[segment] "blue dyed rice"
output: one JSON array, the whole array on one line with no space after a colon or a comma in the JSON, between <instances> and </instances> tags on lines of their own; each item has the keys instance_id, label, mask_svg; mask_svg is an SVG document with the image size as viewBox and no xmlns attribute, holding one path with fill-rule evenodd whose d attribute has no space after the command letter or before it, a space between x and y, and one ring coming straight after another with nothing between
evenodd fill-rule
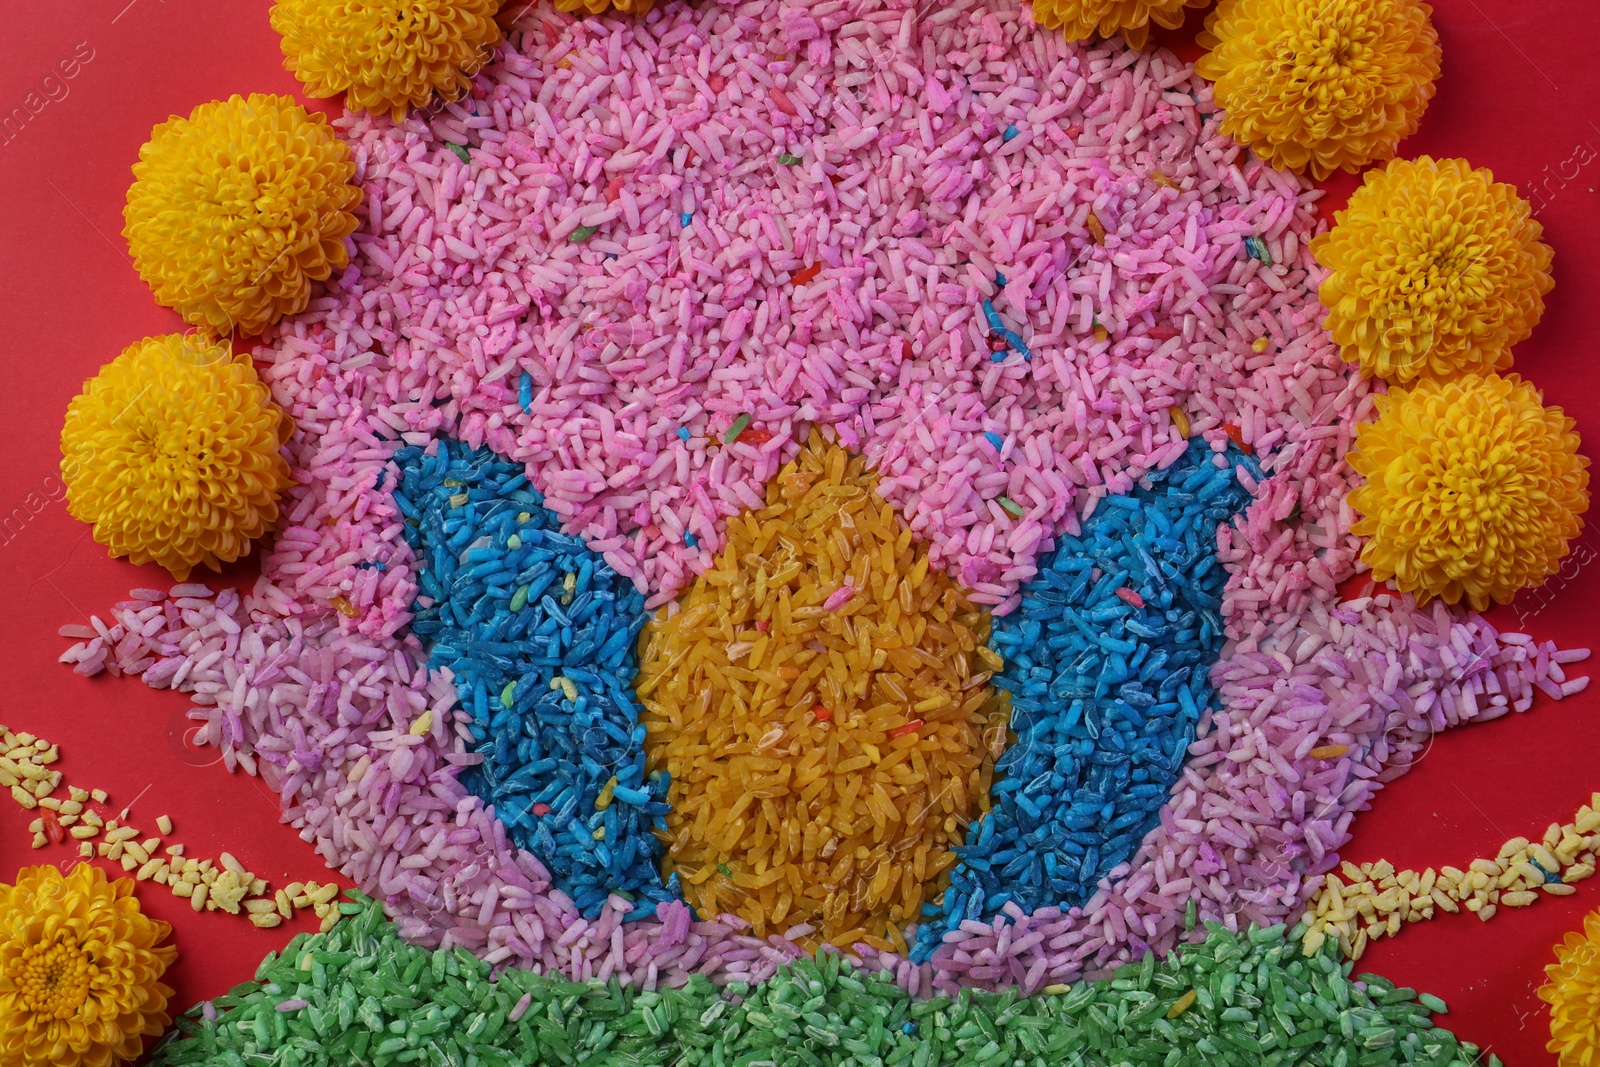
<instances>
[{"instance_id":1,"label":"blue dyed rice","mask_svg":"<svg viewBox=\"0 0 1600 1067\"><path fill-rule=\"evenodd\" d=\"M1079 536L1063 535L1024 590L1019 611L995 619L991 644L1007 661L995 684L1011 693L1016 741L997 762L991 812L971 826L941 903L927 905L912 958L927 959L943 935L967 919L989 919L1012 901L1025 911L1084 903L1107 872L1128 859L1154 824L1180 770L1203 709L1214 699L1208 673L1224 642L1220 603L1226 576L1215 555L1215 530L1249 500L1233 470L1245 457L1230 452L1231 464L1218 470L1206 443L1197 440L1176 465L1148 476L1149 488L1104 500ZM1145 607L1137 609L1117 595L1119 587L1141 595Z\"/></svg>"},{"instance_id":2,"label":"blue dyed rice","mask_svg":"<svg viewBox=\"0 0 1600 1067\"><path fill-rule=\"evenodd\" d=\"M565 536L518 464L442 439L434 456L412 446L396 454L402 481L394 496L406 520L405 534L421 562L414 634L431 645L430 665L452 670L482 764L463 773L463 783L494 807L514 843L536 854L582 913L593 917L613 890L637 900L631 919L653 914L655 903L677 898L676 885L663 886L659 875L660 845L652 829L664 827L668 780L645 776L642 727L632 688L637 669L637 638L646 618L642 595L575 537ZM603 812L596 803L611 776L617 777L614 799ZM576 686L577 700L568 700L561 679Z\"/></svg>"}]
</instances>

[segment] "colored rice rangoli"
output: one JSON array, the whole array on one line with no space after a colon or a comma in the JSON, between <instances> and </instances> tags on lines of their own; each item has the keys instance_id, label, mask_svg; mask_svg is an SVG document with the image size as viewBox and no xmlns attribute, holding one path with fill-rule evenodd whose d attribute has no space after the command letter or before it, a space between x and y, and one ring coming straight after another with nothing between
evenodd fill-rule
<instances>
[{"instance_id":1,"label":"colored rice rangoli","mask_svg":"<svg viewBox=\"0 0 1600 1067\"><path fill-rule=\"evenodd\" d=\"M1441 730L1573 692L1550 648L1498 632L1473 611L1382 593L1344 600L1339 586L1357 570L1345 455L1374 401L1321 326L1312 187L1253 158L1221 132L1209 85L1167 52L1072 44L1032 26L1016 3L952 0L923 15L896 2L668 4L640 21L535 11L477 77L470 97L428 116L340 119L365 189L350 265L255 352L263 380L295 424L285 516L253 591L146 593L117 607L115 628L67 654L80 673L119 672L192 693L203 742L280 792L287 822L384 908L413 945L468 948L485 961L646 987L752 981L831 944L915 994L1015 986L1028 995L1170 949L1193 928L1187 909L1230 930L1295 921L1337 863L1352 817Z\"/></svg>"}]
</instances>

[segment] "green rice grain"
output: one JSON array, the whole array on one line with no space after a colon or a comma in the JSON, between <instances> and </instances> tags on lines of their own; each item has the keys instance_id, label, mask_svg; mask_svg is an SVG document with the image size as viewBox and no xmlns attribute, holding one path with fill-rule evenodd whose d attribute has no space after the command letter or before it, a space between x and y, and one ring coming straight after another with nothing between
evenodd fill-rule
<instances>
[{"instance_id":1,"label":"green rice grain","mask_svg":"<svg viewBox=\"0 0 1600 1067\"><path fill-rule=\"evenodd\" d=\"M1033 996L965 990L957 996L914 1000L884 975L858 971L836 953L794 962L755 987L736 982L720 989L698 975L681 988L642 992L611 982L579 983L514 969L497 975L463 949L439 953L403 943L375 901L353 892L341 907L350 918L325 934L300 936L262 961L254 980L215 999L186 1013L152 1053L153 1067L318 1067L432 1065L443 1067L759 1067L1056 1067L1285 1067L1303 1064L1325 1067L1465 1067L1481 1062L1478 1048L1429 1023L1429 1013L1445 1012L1443 1001L1366 974L1354 981L1332 944L1309 959L1299 952L1301 931L1275 927L1234 933L1210 923L1203 941L1120 968L1113 978ZM277 1004L303 999L310 1007L280 1013ZM530 1002L515 1024L508 1016L526 994Z\"/></svg>"}]
</instances>

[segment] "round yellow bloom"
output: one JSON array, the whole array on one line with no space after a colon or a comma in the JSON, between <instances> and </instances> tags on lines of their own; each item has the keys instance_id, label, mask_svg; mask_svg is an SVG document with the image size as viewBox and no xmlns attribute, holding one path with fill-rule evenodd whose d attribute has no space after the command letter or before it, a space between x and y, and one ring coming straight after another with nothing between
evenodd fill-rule
<instances>
[{"instance_id":1,"label":"round yellow bloom","mask_svg":"<svg viewBox=\"0 0 1600 1067\"><path fill-rule=\"evenodd\" d=\"M100 372L69 405L62 436L62 466L71 515L94 526L94 537L115 556L126 556L135 564L158 562L182 582L197 563L219 571L220 563L237 559L278 519L277 496L293 482L280 448L292 430L289 418L275 405L247 356L233 354L228 345L172 334L133 344Z\"/></svg>"},{"instance_id":2,"label":"round yellow bloom","mask_svg":"<svg viewBox=\"0 0 1600 1067\"><path fill-rule=\"evenodd\" d=\"M142 1052L143 1037L159 1035L171 1020L164 1008L173 991L159 980L177 956L175 948L162 944L171 932L168 924L145 917L133 896L135 883L129 878L111 882L92 864L82 863L67 876L51 865L22 870L15 886L0 885L0 1062L38 1067L98 1067L135 1060Z\"/></svg>"},{"instance_id":3,"label":"round yellow bloom","mask_svg":"<svg viewBox=\"0 0 1600 1067\"><path fill-rule=\"evenodd\" d=\"M1600 1062L1600 911L1586 916L1583 933L1571 932L1554 948L1557 962L1546 966L1547 983L1538 990L1538 995L1550 1005L1551 1040L1547 1044L1547 1051L1558 1054L1561 1067L1593 1067Z\"/></svg>"},{"instance_id":4,"label":"round yellow bloom","mask_svg":"<svg viewBox=\"0 0 1600 1067\"><path fill-rule=\"evenodd\" d=\"M1418 0L1219 0L1197 41L1210 51L1196 64L1197 73L1215 82L1215 101L1226 112L1222 129L1273 165L1310 171L1320 180L1340 168L1355 171L1371 162L1392 157L1399 141L1414 132L1434 91L1442 52L1430 20L1431 8Z\"/></svg>"},{"instance_id":5,"label":"round yellow bloom","mask_svg":"<svg viewBox=\"0 0 1600 1067\"><path fill-rule=\"evenodd\" d=\"M127 195L124 231L137 269L160 303L176 310L189 323L227 335L236 328L248 335L306 306L312 280L322 280L349 262L344 240L358 226L353 211L363 192L350 182L356 170L348 149L333 133L322 115L312 115L288 97L254 95L201 105L186 119L175 117L156 127L133 169L135 180Z\"/></svg>"},{"instance_id":6,"label":"round yellow bloom","mask_svg":"<svg viewBox=\"0 0 1600 1067\"><path fill-rule=\"evenodd\" d=\"M309 95L325 98L344 92L350 108L390 113L396 122L404 118L408 107L425 107L436 93L447 99L457 99L470 88L472 77L486 64L503 38L495 19L500 0L278 0L270 15L271 26L281 35L286 67L304 84Z\"/></svg>"},{"instance_id":7,"label":"round yellow bloom","mask_svg":"<svg viewBox=\"0 0 1600 1067\"><path fill-rule=\"evenodd\" d=\"M1210 0L1033 0L1032 17L1038 25L1048 28L1062 28L1069 41L1087 40L1096 35L1110 37L1120 32L1131 48L1143 48L1147 40L1150 22L1170 30L1183 25L1186 7L1204 7Z\"/></svg>"},{"instance_id":8,"label":"round yellow bloom","mask_svg":"<svg viewBox=\"0 0 1600 1067\"><path fill-rule=\"evenodd\" d=\"M1437 595L1453 605L1464 598L1477 610L1510 601L1519 589L1540 584L1558 569L1588 505L1588 459L1578 454L1579 439L1560 407L1543 407L1540 391L1514 374L1505 377L1466 375L1451 381L1422 380L1411 390L1394 389L1376 399L1379 418L1358 428L1356 446L1347 459L1367 483L1349 494L1349 504L1363 516L1352 529L1368 539L1361 553L1377 581L1392 580L1423 603Z\"/></svg>"},{"instance_id":9,"label":"round yellow bloom","mask_svg":"<svg viewBox=\"0 0 1600 1067\"><path fill-rule=\"evenodd\" d=\"M1312 240L1312 248L1322 266L1330 271L1319 292L1329 312L1327 326L1348 361L1359 363L1363 373L1403 384L1421 375L1444 377L1463 371L1486 373L1511 366L1510 347L1528 336L1543 314L1543 295L1551 289L1552 249L1541 241L1542 228L1513 186L1495 182L1489 169L1473 170L1465 160L1421 158L1414 161L1395 160L1382 170L1370 171L1346 208L1336 214L1336 227Z\"/></svg>"}]
</instances>

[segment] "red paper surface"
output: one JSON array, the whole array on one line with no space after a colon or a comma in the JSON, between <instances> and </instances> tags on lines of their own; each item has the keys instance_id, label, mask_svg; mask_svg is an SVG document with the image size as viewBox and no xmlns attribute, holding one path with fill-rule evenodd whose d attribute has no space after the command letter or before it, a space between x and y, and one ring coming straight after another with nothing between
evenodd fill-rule
<instances>
[{"instance_id":1,"label":"red paper surface","mask_svg":"<svg viewBox=\"0 0 1600 1067\"><path fill-rule=\"evenodd\" d=\"M48 4L9 5L0 42L0 123L15 108L38 108L15 132L0 127L0 389L7 441L0 476L0 584L13 604L0 618L0 648L10 681L0 697L0 722L58 741L69 782L110 791L112 812L133 801L130 822L150 832L163 812L192 856L228 850L273 883L331 876L311 849L279 823L276 797L254 778L229 774L185 742L187 699L128 680L82 679L54 661L68 643L55 628L103 611L133 586L167 586L165 572L112 561L66 513L56 469L62 412L85 378L139 337L183 328L177 317L155 305L127 260L119 230L130 167L154 123L233 93L296 91L267 20L268 0L53 0ZM1438 0L1434 16L1445 48L1445 72L1419 134L1403 146L1405 154L1461 155L1516 184L1534 201L1556 253L1557 286L1535 337L1518 348L1516 367L1576 417L1587 441L1600 441L1600 379L1593 325L1600 296L1600 117L1600 11L1587 0ZM1503 841L1567 819L1600 785L1600 692L1559 704L1541 700L1532 712L1440 736L1413 772L1388 788L1359 820L1346 858L1421 867L1493 855ZM1501 913L1487 925L1465 914L1419 924L1371 948L1360 967L1438 993L1453 1005L1447 1025L1517 1065L1555 1062L1543 1049L1548 1027L1535 991L1554 943L1600 903L1600 878L1571 896ZM193 913L185 902L152 885L140 892L147 911L173 923L182 958L168 976L180 1007L248 978L261 955L282 945L293 930L259 931L237 916ZM1495 612L1493 621L1571 646L1600 646L1600 565L1572 566L1562 588ZM26 815L0 797L0 878L33 861L71 862L70 849L29 850ZM1196 13L1186 31L1164 38L1192 58ZM1573 559L1600 554L1592 526ZM1328 185L1339 200L1356 184L1343 176ZM224 579L248 585L252 570L240 565Z\"/></svg>"}]
</instances>

